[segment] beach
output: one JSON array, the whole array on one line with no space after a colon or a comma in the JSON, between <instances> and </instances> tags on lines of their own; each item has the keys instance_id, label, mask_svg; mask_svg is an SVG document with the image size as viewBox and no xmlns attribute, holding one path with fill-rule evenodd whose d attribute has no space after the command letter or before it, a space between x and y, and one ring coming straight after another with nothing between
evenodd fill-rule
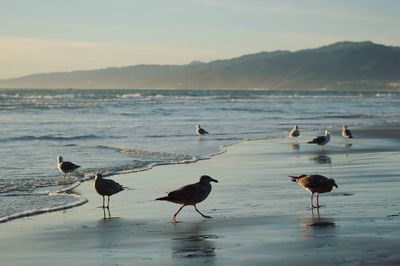
<instances>
[{"instance_id":1,"label":"beach","mask_svg":"<svg viewBox=\"0 0 400 266\"><path fill-rule=\"evenodd\" d=\"M246 141L227 147L225 153L194 163L158 166L148 171L112 176L112 179L130 188L111 197L110 210L111 218L101 209L102 199L93 189L93 181L85 182L71 192L84 196L89 201L80 207L28 217L1 224L0 246L1 254L1 265L225 265L323 265L345 264L358 265L396 265L400 263L398 251L400 244L400 196L398 192L400 172L398 165L400 155L399 128L389 128L370 130L361 128L353 131L355 139L347 141L340 137L339 131L332 131L332 140L323 150L318 146L305 143L314 136L311 131L304 134L296 141L282 139ZM179 205L154 200L169 191L194 182L204 173L218 180L208 198L197 206L200 210L214 219L204 219L190 206L185 207L177 217L178 224L171 224L172 215L178 210ZM309 193L290 180L289 176L303 173L324 175L335 179L339 187L320 196L321 209L309 208Z\"/></svg>"}]
</instances>

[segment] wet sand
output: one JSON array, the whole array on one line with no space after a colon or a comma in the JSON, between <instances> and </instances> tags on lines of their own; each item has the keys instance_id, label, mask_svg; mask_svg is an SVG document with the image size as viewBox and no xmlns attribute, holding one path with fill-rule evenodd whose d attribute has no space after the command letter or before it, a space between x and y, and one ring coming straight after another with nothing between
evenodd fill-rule
<instances>
[{"instance_id":1,"label":"wet sand","mask_svg":"<svg viewBox=\"0 0 400 266\"><path fill-rule=\"evenodd\" d=\"M149 171L111 177L131 189L111 197L111 218L99 207L102 203L101 197L94 192L92 182L87 182L73 191L88 197L89 203L77 208L35 216L0 224L1 231L0 238L1 265L219 265L323 265L343 264L360 265L398 265L400 261L400 192L400 144L399 129L365 130L352 130L356 139L346 142L340 137L339 132L332 132L332 140L321 153L320 147L305 143L314 136L310 135L301 136L297 142L286 139L245 142L229 147L227 153L193 164L160 166ZM173 189L196 181L201 174L207 174L219 180L207 200L197 206L203 213L213 216L213 219L204 219L190 207L185 207L177 217L179 224L170 223L173 214L180 207L173 203L153 201ZM309 194L287 177L303 173L316 173L335 178L339 188L320 196L321 208L312 210L309 206Z\"/></svg>"}]
</instances>

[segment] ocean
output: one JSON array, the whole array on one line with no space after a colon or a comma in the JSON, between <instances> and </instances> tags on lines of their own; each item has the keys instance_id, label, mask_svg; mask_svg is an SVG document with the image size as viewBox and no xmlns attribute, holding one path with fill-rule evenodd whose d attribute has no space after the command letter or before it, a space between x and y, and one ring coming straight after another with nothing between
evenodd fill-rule
<instances>
[{"instance_id":1,"label":"ocean","mask_svg":"<svg viewBox=\"0 0 400 266\"><path fill-rule=\"evenodd\" d=\"M225 147L245 140L286 137L293 125L299 125L301 132L314 132L321 135L327 127L338 130L344 125L351 127L376 127L398 126L400 121L400 93L364 92L307 92L295 91L285 92L252 90L248 91L208 90L41 90L15 90L0 90L0 222L35 214L78 206L87 202L85 196L69 192L73 188L86 181L92 179L95 173L100 172L106 176L146 170L158 165L195 162L223 152ZM66 179L57 169L56 158L60 154L67 160L83 166ZM211 133L206 137L198 137L195 133L195 127L198 123Z\"/></svg>"}]
</instances>

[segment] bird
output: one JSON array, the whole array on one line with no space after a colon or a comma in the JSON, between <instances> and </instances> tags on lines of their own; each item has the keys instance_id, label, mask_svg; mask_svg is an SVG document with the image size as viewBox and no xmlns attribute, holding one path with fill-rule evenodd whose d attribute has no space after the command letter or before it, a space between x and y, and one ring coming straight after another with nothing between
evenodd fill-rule
<instances>
[{"instance_id":1,"label":"bird","mask_svg":"<svg viewBox=\"0 0 400 266\"><path fill-rule=\"evenodd\" d=\"M325 131L325 135L323 136L319 136L315 138L311 141L307 142L311 144L316 144L321 146L321 150L323 150L323 146L327 144L330 140L330 133L328 129L326 130Z\"/></svg>"},{"instance_id":2,"label":"bird","mask_svg":"<svg viewBox=\"0 0 400 266\"><path fill-rule=\"evenodd\" d=\"M217 180L207 175L202 175L197 183L192 184L184 186L176 190L170 192L164 197L157 198L156 200L163 201L167 201L183 205L179 209L173 216L172 223L176 223L176 217L181 210L186 206L190 205L194 206L195 210L201 215L205 218L212 218L211 216L207 216L202 213L197 209L196 205L206 199L212 189L210 182L218 183Z\"/></svg>"},{"instance_id":3,"label":"bird","mask_svg":"<svg viewBox=\"0 0 400 266\"><path fill-rule=\"evenodd\" d=\"M196 131L197 135L202 136L210 133L208 132L199 125L196 126Z\"/></svg>"},{"instance_id":4,"label":"bird","mask_svg":"<svg viewBox=\"0 0 400 266\"><path fill-rule=\"evenodd\" d=\"M300 132L297 125L290 131L289 136L289 138L295 138L300 136Z\"/></svg>"},{"instance_id":5,"label":"bird","mask_svg":"<svg viewBox=\"0 0 400 266\"><path fill-rule=\"evenodd\" d=\"M71 162L65 161L63 161L63 157L62 156L58 156L57 159L57 166L60 172L64 173L64 177L66 177L68 172L69 173L70 173L81 167L81 166L75 164Z\"/></svg>"},{"instance_id":6,"label":"bird","mask_svg":"<svg viewBox=\"0 0 400 266\"><path fill-rule=\"evenodd\" d=\"M120 192L124 190L126 188L124 187L118 183L110 179L103 179L103 175L101 173L97 173L95 176L94 187L97 193L103 197L103 203L102 208L109 208L110 200L110 196ZM108 202L107 206L105 206L105 196L108 196Z\"/></svg>"},{"instance_id":7,"label":"bird","mask_svg":"<svg viewBox=\"0 0 400 266\"><path fill-rule=\"evenodd\" d=\"M352 139L353 137L351 132L347 127L345 124L342 129L342 136L347 139Z\"/></svg>"},{"instance_id":8,"label":"bird","mask_svg":"<svg viewBox=\"0 0 400 266\"><path fill-rule=\"evenodd\" d=\"M339 188L334 179L325 177L326 176L320 175L311 175L301 174L303 175L295 176L288 176L292 178L292 181L297 183L302 187L311 193L311 208L319 208L319 195L320 193L324 193L332 191L333 187ZM315 192L317 195L317 204L315 207L313 204L313 198Z\"/></svg>"}]
</instances>

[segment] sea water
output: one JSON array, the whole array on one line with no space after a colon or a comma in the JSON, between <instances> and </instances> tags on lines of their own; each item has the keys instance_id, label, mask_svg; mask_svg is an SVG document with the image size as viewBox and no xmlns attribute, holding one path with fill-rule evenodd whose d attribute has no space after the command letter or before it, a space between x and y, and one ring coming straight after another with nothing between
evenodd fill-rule
<instances>
[{"instance_id":1,"label":"sea water","mask_svg":"<svg viewBox=\"0 0 400 266\"><path fill-rule=\"evenodd\" d=\"M301 131L315 131L322 134L325 128L340 129L344 124L351 128L357 126L398 126L400 118L400 93L354 92L305 92L295 91L285 92L252 90L248 91L203 90L42 90L0 90L0 222L33 214L77 206L86 203L85 196L66 192L100 172L107 176L144 170L159 165L192 162L223 152L225 146L244 140L286 137L293 125L299 125ZM83 166L66 178L57 169L56 158L60 154L67 160ZM198 137L194 131L197 123L211 133L204 137Z\"/></svg>"}]
</instances>

